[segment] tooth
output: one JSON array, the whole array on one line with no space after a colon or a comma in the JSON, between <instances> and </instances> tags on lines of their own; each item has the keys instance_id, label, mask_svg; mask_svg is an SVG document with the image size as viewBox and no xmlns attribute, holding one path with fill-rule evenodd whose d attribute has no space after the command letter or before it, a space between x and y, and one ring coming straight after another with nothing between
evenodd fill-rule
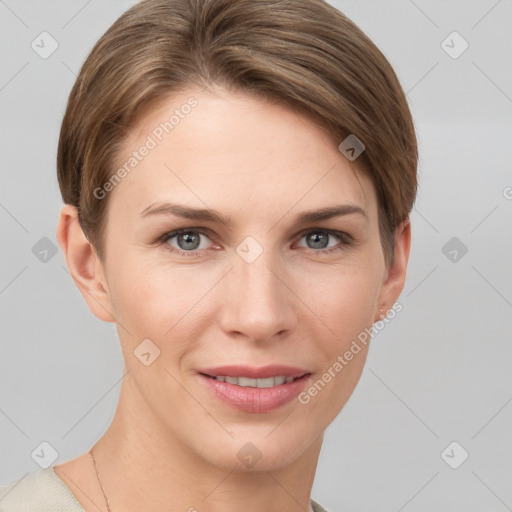
<instances>
[{"instance_id":1,"label":"tooth","mask_svg":"<svg viewBox=\"0 0 512 512\"><path fill-rule=\"evenodd\" d=\"M256 384L258 388L264 388L273 387L275 384L275 380L274 376L269 378L261 378L257 379L257 384Z\"/></svg>"},{"instance_id":2,"label":"tooth","mask_svg":"<svg viewBox=\"0 0 512 512\"><path fill-rule=\"evenodd\" d=\"M259 379L244 377L216 376L215 378L217 381L224 382L244 387L248 387L267 388L272 387L286 383L292 382L296 378L292 377L278 376L266 378L259 378Z\"/></svg>"},{"instance_id":3,"label":"tooth","mask_svg":"<svg viewBox=\"0 0 512 512\"><path fill-rule=\"evenodd\" d=\"M248 386L252 387L256 387L257 381L257 379L242 377L238 377L238 385L245 387L249 387Z\"/></svg>"}]
</instances>

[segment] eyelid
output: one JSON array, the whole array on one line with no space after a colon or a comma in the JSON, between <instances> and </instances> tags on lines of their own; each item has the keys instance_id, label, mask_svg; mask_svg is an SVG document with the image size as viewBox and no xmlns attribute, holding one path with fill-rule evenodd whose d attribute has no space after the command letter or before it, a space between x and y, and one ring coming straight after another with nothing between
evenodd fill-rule
<instances>
[{"instance_id":1,"label":"eyelid","mask_svg":"<svg viewBox=\"0 0 512 512\"><path fill-rule=\"evenodd\" d=\"M305 247L305 249L316 253L327 253L338 248L342 248L355 243L355 238L346 232L333 229L318 227L310 227L302 230L295 235L294 234L293 240L298 239L296 243L300 241L304 236L310 233L319 232L326 233L338 239L339 243L333 247L320 249L316 250L311 248ZM213 243L212 236L213 232L211 229L202 227L185 227L169 231L160 236L157 241L160 244L164 244L169 240L183 233L190 232L195 232L203 235L210 239ZM207 251L207 249L197 249L189 251L185 251L175 247L171 246L166 248L171 251L182 254L193 255Z\"/></svg>"},{"instance_id":2,"label":"eyelid","mask_svg":"<svg viewBox=\"0 0 512 512\"><path fill-rule=\"evenodd\" d=\"M180 228L166 232L162 236L158 238L157 242L161 243L166 242L170 239L180 235L180 234L190 232L199 233L205 236L211 240L213 232L207 228L186 227L184 228ZM192 253L195 251L185 251ZM200 250L194 250L197 251L202 251Z\"/></svg>"},{"instance_id":3,"label":"eyelid","mask_svg":"<svg viewBox=\"0 0 512 512\"><path fill-rule=\"evenodd\" d=\"M344 243L349 243L354 242L354 238L346 232L333 229L317 227L310 227L302 230L293 236L293 240L302 238L309 233L320 232L327 233L337 238ZM212 229L200 227L183 227L185 228L180 228L164 233L158 240L158 242L164 242L181 234L182 233L186 233L191 231L199 233L211 239L214 238ZM186 251L191 253L194 251Z\"/></svg>"},{"instance_id":4,"label":"eyelid","mask_svg":"<svg viewBox=\"0 0 512 512\"><path fill-rule=\"evenodd\" d=\"M311 227L313 228L308 228L301 231L294 237L298 237L302 238L305 235L312 232L324 232L332 235L339 238L342 242L343 241L347 242L354 241L354 238L347 232L329 228L315 227Z\"/></svg>"}]
</instances>

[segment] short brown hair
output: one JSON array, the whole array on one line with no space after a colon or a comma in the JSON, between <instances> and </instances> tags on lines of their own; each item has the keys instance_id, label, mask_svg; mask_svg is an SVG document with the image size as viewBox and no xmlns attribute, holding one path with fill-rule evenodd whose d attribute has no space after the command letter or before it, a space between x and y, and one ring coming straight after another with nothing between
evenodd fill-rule
<instances>
[{"instance_id":1,"label":"short brown hair","mask_svg":"<svg viewBox=\"0 0 512 512\"><path fill-rule=\"evenodd\" d=\"M400 223L408 218L415 199L417 186L417 145L413 122L404 92L389 62L368 37L342 13L323 0L143 0L121 15L97 42L85 61L70 94L60 133L57 158L58 181L64 203L76 206L83 231L97 251L100 258L104 257L103 239L108 201L96 198L93 192L112 177L117 153L140 111L174 92L194 85L201 87L211 83L276 101L308 114L322 125L339 144L349 135L355 135L366 147L355 163L369 175L376 189L379 206L379 230L386 262L393 261L393 235Z\"/></svg>"}]
</instances>

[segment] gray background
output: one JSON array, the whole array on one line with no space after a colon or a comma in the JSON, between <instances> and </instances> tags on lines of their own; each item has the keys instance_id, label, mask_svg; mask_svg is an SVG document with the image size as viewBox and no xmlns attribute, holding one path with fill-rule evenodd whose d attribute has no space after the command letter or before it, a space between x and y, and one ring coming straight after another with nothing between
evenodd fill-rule
<instances>
[{"instance_id":1,"label":"gray background","mask_svg":"<svg viewBox=\"0 0 512 512\"><path fill-rule=\"evenodd\" d=\"M512 148L511 1L341 0L332 2L370 36L392 63L407 93L416 124L421 154L419 195L412 216L413 244L406 286L400 300L404 310L374 338L368 362L354 395L327 431L312 496L331 511L512 511L512 457L510 429L512 417L512 352L510 341L512 296L511 247ZM83 60L95 41L133 1L28 1L0 0L0 43L1 172L0 209L1 238L0 485L40 469L30 455L43 440L49 442L60 455L55 464L82 454L106 431L116 408L122 373L122 357L113 325L95 319L68 273L60 250L44 262L33 248L45 236L56 245L55 230L61 203L55 169L57 138L67 97ZM31 49L31 41L46 30L58 41L58 49L45 60ZM440 43L455 30L469 43L469 48L455 60L445 52ZM443 458L440 453L454 440L459 446ZM460 463L463 448L470 456L457 470L447 465ZM449 42L457 52L461 44Z\"/></svg>"}]
</instances>

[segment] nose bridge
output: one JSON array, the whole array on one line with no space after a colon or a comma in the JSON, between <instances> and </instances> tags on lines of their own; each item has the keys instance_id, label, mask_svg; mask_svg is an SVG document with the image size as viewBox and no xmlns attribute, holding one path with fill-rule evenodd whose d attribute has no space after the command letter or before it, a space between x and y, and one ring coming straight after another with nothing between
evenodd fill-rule
<instances>
[{"instance_id":1,"label":"nose bridge","mask_svg":"<svg viewBox=\"0 0 512 512\"><path fill-rule=\"evenodd\" d=\"M221 316L224 329L228 331L238 331L255 340L268 338L293 326L294 317L289 291L284 284L285 276L280 276L282 267L278 254L270 247L265 247L252 237L248 237L237 247L236 252L233 256L233 267L229 275L229 290L222 307L223 309Z\"/></svg>"}]
</instances>

